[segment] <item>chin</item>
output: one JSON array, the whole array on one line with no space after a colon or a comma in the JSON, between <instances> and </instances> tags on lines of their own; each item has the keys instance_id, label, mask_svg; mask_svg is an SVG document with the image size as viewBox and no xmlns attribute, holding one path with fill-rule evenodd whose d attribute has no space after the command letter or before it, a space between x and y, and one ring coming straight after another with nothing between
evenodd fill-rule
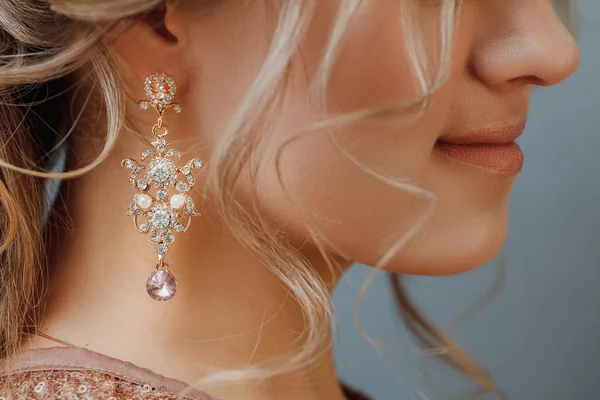
<instances>
[{"instance_id":1,"label":"chin","mask_svg":"<svg viewBox=\"0 0 600 400\"><path fill-rule=\"evenodd\" d=\"M452 231L442 232L424 231L416 236L385 268L387 271L406 274L423 275L453 275L467 272L477 268L493 260L500 253L506 240L507 228L507 217L498 217L491 221L485 218L473 221L469 226L462 226L458 229ZM377 260L373 259L366 265L375 265Z\"/></svg>"}]
</instances>

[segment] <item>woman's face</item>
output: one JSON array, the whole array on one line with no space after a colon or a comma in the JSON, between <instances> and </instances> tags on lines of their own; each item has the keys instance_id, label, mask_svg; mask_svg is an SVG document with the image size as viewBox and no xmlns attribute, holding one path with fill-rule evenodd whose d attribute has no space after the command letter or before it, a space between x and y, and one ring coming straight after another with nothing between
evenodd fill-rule
<instances>
[{"instance_id":1,"label":"woman's face","mask_svg":"<svg viewBox=\"0 0 600 400\"><path fill-rule=\"evenodd\" d=\"M289 141L317 119L316 106L309 101L309 85L314 79L340 2L333 0L318 0L311 23L290 68L282 107L261 132L262 141L255 159L260 170L257 181L246 179L240 183L240 196L254 196L254 187L263 212L308 253L315 248L308 236L317 232L327 240L327 251L372 266L430 210L432 200L378 179L365 169L434 194L437 199L433 213L414 237L394 256L386 268L397 272L427 274L457 273L480 265L496 256L505 238L509 192L522 163L521 151L511 143L524 129L533 85L556 85L574 72L579 60L578 48L547 0L464 0L452 49L452 61L447 77L421 118L415 119L416 111L310 133ZM243 2L224 0L193 9L182 9L173 19L180 22L187 40L179 42L185 48L181 62L190 75L180 102L186 106L186 124L214 144L225 127L259 71L268 51L277 12L260 1ZM406 49L398 0L365 1L348 26L327 87L327 105L331 114L347 113L415 99L419 92ZM440 6L437 1L422 1L418 11L424 46L435 71L439 42ZM285 189L278 184L275 159L280 151L279 166Z\"/></svg>"}]
</instances>

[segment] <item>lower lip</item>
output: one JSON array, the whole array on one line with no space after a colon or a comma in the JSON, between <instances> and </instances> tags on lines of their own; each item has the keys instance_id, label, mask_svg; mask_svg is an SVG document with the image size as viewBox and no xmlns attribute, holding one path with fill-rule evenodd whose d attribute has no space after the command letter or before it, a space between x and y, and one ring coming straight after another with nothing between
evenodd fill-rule
<instances>
[{"instance_id":1,"label":"lower lip","mask_svg":"<svg viewBox=\"0 0 600 400\"><path fill-rule=\"evenodd\" d=\"M524 160L524 156L520 147L514 142L506 144L454 144L443 142L437 142L437 148L444 154L458 161L478 167L492 173L499 174L516 174L520 172L523 166Z\"/></svg>"}]
</instances>

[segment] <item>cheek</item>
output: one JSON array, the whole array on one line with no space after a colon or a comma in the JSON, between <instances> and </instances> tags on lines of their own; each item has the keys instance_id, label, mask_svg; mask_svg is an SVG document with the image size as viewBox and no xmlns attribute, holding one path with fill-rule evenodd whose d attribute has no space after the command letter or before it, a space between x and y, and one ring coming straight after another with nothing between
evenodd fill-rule
<instances>
[{"instance_id":1,"label":"cheek","mask_svg":"<svg viewBox=\"0 0 600 400\"><path fill-rule=\"evenodd\" d=\"M295 232L305 232L304 222L312 228L316 226L340 248L361 246L376 249L387 244L387 237L408 228L423 209L423 201L372 176L367 169L385 179L401 183L421 181L431 162L431 153L447 108L444 100L428 111L428 116L417 123L409 124L414 115L400 114L391 119L384 118L334 129L327 129L301 134L297 133L315 120L315 112L309 103L308 82L313 81L334 13L326 6L334 2L323 2L301 48L301 59L295 60L280 117L265 138L268 142L260 153L263 165L259 189L265 209L279 219L288 222L288 228ZM358 19L351 22L340 45L327 87L328 112L333 115L378 108L414 99L417 93L409 64L403 51L404 39L394 2L367 2ZM274 160L279 151L281 157L279 166L285 189L277 187Z\"/></svg>"},{"instance_id":2,"label":"cheek","mask_svg":"<svg viewBox=\"0 0 600 400\"><path fill-rule=\"evenodd\" d=\"M327 111L332 114L351 112L414 99L418 92L405 49L405 41L395 1L367 2L362 5L357 17L350 20L341 41L337 44L333 63L327 75ZM309 79L319 78L316 74L318 65L331 28L331 20L324 21L323 18L330 18L331 13L323 13L327 17L321 17L310 29L300 49Z\"/></svg>"},{"instance_id":3,"label":"cheek","mask_svg":"<svg viewBox=\"0 0 600 400\"><path fill-rule=\"evenodd\" d=\"M362 123L342 128L298 133L298 127L310 124L312 116L308 105L301 106L303 97L300 85L288 92L289 97L273 130L264 136L265 147L261 149L262 167L258 182L258 192L263 211L284 228L295 243L304 243L309 232L319 232L333 245L328 250L347 258L373 264L391 245L395 239L412 228L419 217L426 211L428 202L406 190L407 184L427 186L427 181L432 173L432 150L439 130L438 123L446 108L434 106L420 123L400 128L391 123ZM279 170L284 187L279 186L275 161L279 155Z\"/></svg>"},{"instance_id":4,"label":"cheek","mask_svg":"<svg viewBox=\"0 0 600 400\"><path fill-rule=\"evenodd\" d=\"M380 253L388 241L388 237L409 228L423 208L420 201L387 183L379 181L360 167L355 165L324 135L315 134L293 144L283 153L279 167L283 179L284 189L276 185L275 168L264 168L259 181L259 196L265 210L282 223L295 242L304 242L307 234L315 229L329 240L337 250L338 255L353 259L361 259L355 250L364 249L374 254ZM404 178L396 181L403 181L412 171L416 173L420 169L413 157L402 158L397 152L395 166L387 165L387 169ZM365 153L354 152L353 157L363 158ZM373 147L384 146L379 140Z\"/></svg>"}]
</instances>

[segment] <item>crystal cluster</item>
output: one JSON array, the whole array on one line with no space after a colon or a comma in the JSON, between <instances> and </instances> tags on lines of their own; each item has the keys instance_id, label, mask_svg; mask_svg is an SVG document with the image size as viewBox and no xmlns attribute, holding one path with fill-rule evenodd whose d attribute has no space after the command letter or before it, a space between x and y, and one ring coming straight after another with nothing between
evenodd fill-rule
<instances>
[{"instance_id":1,"label":"crystal cluster","mask_svg":"<svg viewBox=\"0 0 600 400\"><path fill-rule=\"evenodd\" d=\"M155 74L146 78L144 87L149 101L143 101L138 104L142 110L149 110L151 103L160 111L170 105L175 97L176 89L176 83L173 78L166 74ZM181 112L181 107L178 105L174 105L173 110L177 113Z\"/></svg>"},{"instance_id":2,"label":"crystal cluster","mask_svg":"<svg viewBox=\"0 0 600 400\"><path fill-rule=\"evenodd\" d=\"M203 167L199 159L193 159L182 168L178 169L168 155L182 157L178 152L166 151L167 143L160 137L154 144L156 151L152 153L143 152L141 159L148 159L148 154L152 154L150 161L147 165L143 165L132 159L125 159L121 165L130 170L130 179L131 185L137 192L131 199L127 214L135 217L135 225L140 233L149 234L149 240L154 245L157 255L163 257L168 253L168 248L175 240L174 234L185 232L189 221L184 224L181 220L187 218L198 215L193 199L186 193L194 186L193 170ZM138 225L138 217L145 218L144 224ZM175 188L176 193L169 195L169 189Z\"/></svg>"}]
</instances>

